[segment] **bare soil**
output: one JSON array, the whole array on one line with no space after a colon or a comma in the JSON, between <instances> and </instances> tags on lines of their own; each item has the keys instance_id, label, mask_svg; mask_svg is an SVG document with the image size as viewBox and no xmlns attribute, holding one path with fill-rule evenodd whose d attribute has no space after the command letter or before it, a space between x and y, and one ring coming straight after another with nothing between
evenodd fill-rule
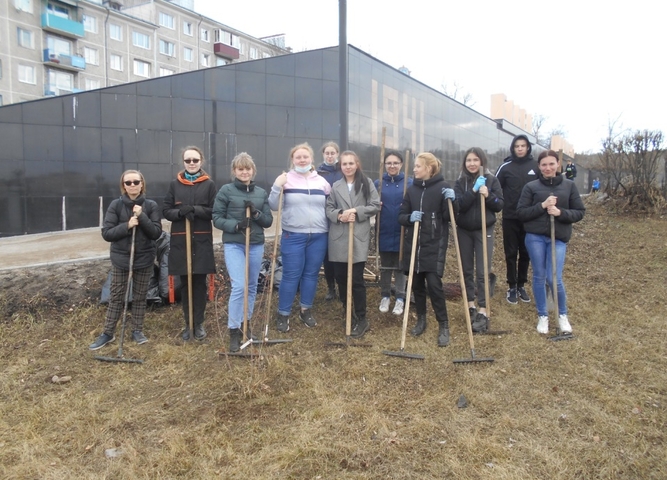
<instances>
[{"instance_id":1,"label":"bare soil","mask_svg":"<svg viewBox=\"0 0 667 480\"><path fill-rule=\"evenodd\" d=\"M342 309L338 302L324 303L325 287L322 281L315 310L318 326L309 330L293 315L288 336L293 342L253 349L259 356L252 360L222 356L227 346L226 311L228 288L223 275L219 275L216 299L207 306L208 340L184 344L180 339L182 315L179 305L150 310L145 321L149 343L139 347L126 340L124 357L143 359L143 364L98 362L86 347L101 331L105 308L96 304L109 267L108 260L0 272L0 478L41 478L137 479L142 478L429 478L514 479L667 478L665 435L667 419L667 341L664 334L665 281L667 277L667 226L664 218L616 214L589 198L586 218L575 226L564 275L575 340L551 343L535 331L535 304L508 305L501 281L491 304L493 327L512 331L502 336L474 336L477 356L495 358L494 363L456 364L452 360L471 357L460 299L447 301L453 341L447 348L436 347L437 329L432 314L426 334L416 338L408 336L406 351L425 355L424 361L384 356L382 350L399 350L400 318L378 312L379 288L368 286L368 306L372 329L363 340L371 348L325 348L325 341L345 341ZM260 295L252 330L259 332L265 323L268 294ZM502 243L498 227L493 267L500 280L504 278ZM449 248L445 282L459 282L453 248ZM97 353L114 357L118 342ZM269 337L278 337L271 321ZM468 407L457 407L462 394Z\"/></svg>"}]
</instances>

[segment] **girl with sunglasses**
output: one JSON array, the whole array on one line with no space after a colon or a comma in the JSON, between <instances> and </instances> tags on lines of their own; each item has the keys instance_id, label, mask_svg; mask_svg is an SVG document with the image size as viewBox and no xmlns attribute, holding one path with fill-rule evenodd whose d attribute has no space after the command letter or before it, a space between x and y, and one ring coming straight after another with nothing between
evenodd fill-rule
<instances>
[{"instance_id":1,"label":"girl with sunglasses","mask_svg":"<svg viewBox=\"0 0 667 480\"><path fill-rule=\"evenodd\" d=\"M195 146L187 146L182 153L184 169L179 172L171 183L163 204L163 216L171 222L171 233L168 271L170 275L180 275L181 299L184 314L185 328L182 334L183 340L188 341L193 334L196 340L203 340L206 336L204 325L207 291L206 281L207 275L216 272L214 258L211 220L213 207L217 191L214 183L203 169L204 157L202 150ZM191 248L193 320L194 332L190 332L187 264L186 231L186 220L190 222L190 240Z\"/></svg>"},{"instance_id":2,"label":"girl with sunglasses","mask_svg":"<svg viewBox=\"0 0 667 480\"><path fill-rule=\"evenodd\" d=\"M147 187L143 176L138 170L127 170L121 175L120 182L121 197L112 201L105 215L102 231L103 238L110 243L110 258L112 262L110 296L103 332L88 349L97 350L114 341L116 325L123 311L130 268L132 263L132 302L131 315L133 324L132 337L135 342L140 345L148 341L143 332L143 323L146 307L146 297L156 253L156 241L162 233L160 214L156 202L145 197ZM133 230L137 230L134 236L134 259L130 258L132 248Z\"/></svg>"}]
</instances>

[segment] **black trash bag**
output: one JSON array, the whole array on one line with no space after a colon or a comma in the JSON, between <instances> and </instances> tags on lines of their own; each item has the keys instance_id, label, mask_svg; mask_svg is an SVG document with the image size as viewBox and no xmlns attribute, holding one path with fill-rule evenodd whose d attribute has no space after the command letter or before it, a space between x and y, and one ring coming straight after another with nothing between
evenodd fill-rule
<instances>
[{"instance_id":1,"label":"black trash bag","mask_svg":"<svg viewBox=\"0 0 667 480\"><path fill-rule=\"evenodd\" d=\"M258 279L257 290L258 293L262 293L269 288L271 279L271 260L268 258L264 258L262 262ZM282 276L282 265L281 256L277 256L274 277L274 289L277 290L280 284Z\"/></svg>"}]
</instances>

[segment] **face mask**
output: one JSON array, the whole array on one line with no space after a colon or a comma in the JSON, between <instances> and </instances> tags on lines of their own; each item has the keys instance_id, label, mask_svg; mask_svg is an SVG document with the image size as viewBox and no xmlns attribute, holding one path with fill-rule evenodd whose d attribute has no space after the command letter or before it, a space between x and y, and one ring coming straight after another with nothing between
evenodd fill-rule
<instances>
[{"instance_id":1,"label":"face mask","mask_svg":"<svg viewBox=\"0 0 667 480\"><path fill-rule=\"evenodd\" d=\"M301 173L301 174L310 172L311 168L311 166L309 165L307 166L302 167L296 166L294 166L294 168L297 173Z\"/></svg>"}]
</instances>

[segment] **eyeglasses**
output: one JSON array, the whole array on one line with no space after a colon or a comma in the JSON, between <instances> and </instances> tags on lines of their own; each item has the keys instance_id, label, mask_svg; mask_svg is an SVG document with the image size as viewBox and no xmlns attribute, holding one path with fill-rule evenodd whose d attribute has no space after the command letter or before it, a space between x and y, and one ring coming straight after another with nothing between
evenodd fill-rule
<instances>
[{"instance_id":1,"label":"eyeglasses","mask_svg":"<svg viewBox=\"0 0 667 480\"><path fill-rule=\"evenodd\" d=\"M385 166L395 167L396 166L400 166L401 164L402 163L394 162L387 162L386 161Z\"/></svg>"},{"instance_id":2,"label":"eyeglasses","mask_svg":"<svg viewBox=\"0 0 667 480\"><path fill-rule=\"evenodd\" d=\"M133 186L131 185L137 186L141 184L141 180L129 180L123 182L125 186Z\"/></svg>"},{"instance_id":3,"label":"eyeglasses","mask_svg":"<svg viewBox=\"0 0 667 480\"><path fill-rule=\"evenodd\" d=\"M194 163L192 164L196 164L200 163L201 159L195 158L191 158L187 159L184 159L184 163L189 164Z\"/></svg>"}]
</instances>

